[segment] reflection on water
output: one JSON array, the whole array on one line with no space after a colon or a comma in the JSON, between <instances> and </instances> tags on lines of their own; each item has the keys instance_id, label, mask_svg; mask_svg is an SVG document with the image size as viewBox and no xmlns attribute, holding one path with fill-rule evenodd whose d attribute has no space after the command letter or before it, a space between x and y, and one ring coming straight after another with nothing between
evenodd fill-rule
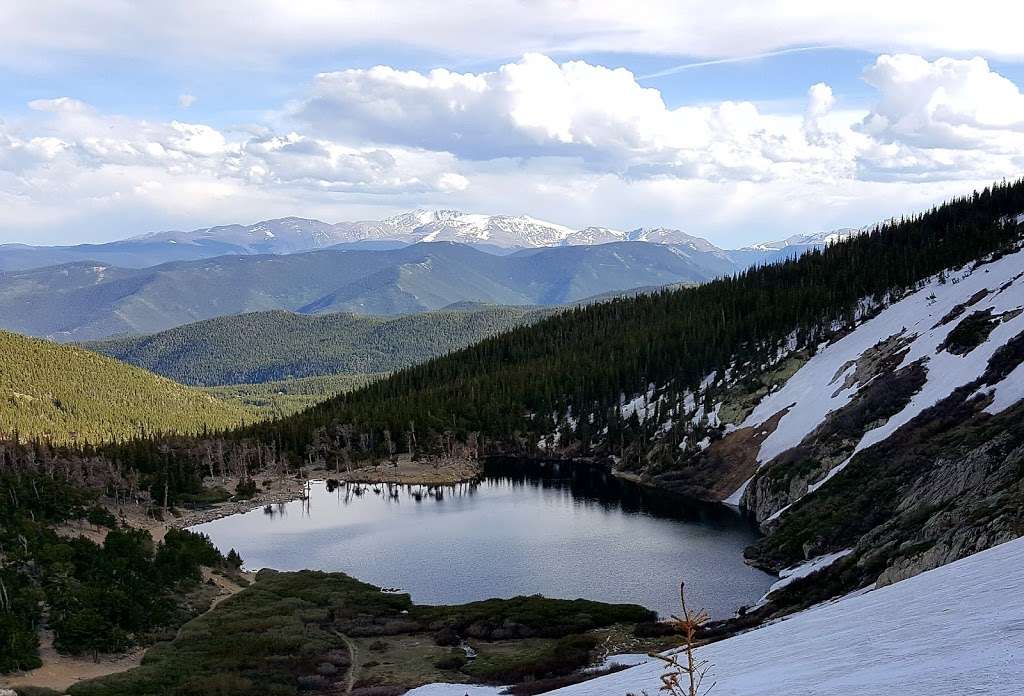
<instances>
[{"instance_id":1,"label":"reflection on water","mask_svg":"<svg viewBox=\"0 0 1024 696\"><path fill-rule=\"evenodd\" d=\"M310 482L307 498L217 520L194 528L209 535L221 550L238 549L249 568L271 567L287 571L308 568L343 572L376 585L409 592L420 603L452 603L529 594L643 604L665 615L676 610L678 580L686 579L689 596L720 618L757 599L773 578L742 563L742 549L756 537L748 523L726 507L685 501L621 481L601 470L572 464L509 462L488 462L482 481L439 487Z\"/></svg>"}]
</instances>

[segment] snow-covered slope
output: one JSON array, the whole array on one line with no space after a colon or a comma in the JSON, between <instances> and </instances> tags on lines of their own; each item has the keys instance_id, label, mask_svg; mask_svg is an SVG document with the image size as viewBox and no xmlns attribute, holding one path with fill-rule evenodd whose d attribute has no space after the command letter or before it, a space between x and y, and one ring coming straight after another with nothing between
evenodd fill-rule
<instances>
[{"instance_id":1,"label":"snow-covered slope","mask_svg":"<svg viewBox=\"0 0 1024 696\"><path fill-rule=\"evenodd\" d=\"M620 394L622 419L637 417L647 434L629 449L610 448L609 455L623 473L683 494L729 503L749 511L767 534L745 552L749 562L774 572L819 561L814 573L780 584L743 621L764 620L870 584L888 585L1019 536L1020 464L1024 459L1024 250L1017 244L958 268L952 268L888 295L866 298L826 320L794 326L789 334L752 347L695 385L651 384L642 393ZM556 453L559 445L547 437L542 445Z\"/></svg>"},{"instance_id":2,"label":"snow-covered slope","mask_svg":"<svg viewBox=\"0 0 1024 696\"><path fill-rule=\"evenodd\" d=\"M775 429L761 442L756 461L762 466L802 443L815 430L825 425L827 418L863 395L875 380L886 380L900 371L919 364L926 376L898 411L863 433L847 456L810 485L806 493L811 494L842 469L856 453L891 436L900 427L956 390L981 378L995 352L1024 331L1024 250L974 269L970 266L931 280L916 291L889 306L840 339L822 348L779 389L762 400L738 428L760 428L780 413ZM1024 379L1024 373L1014 372L998 384L982 385L978 395L997 391L1001 399L988 408L1003 410L1022 397L1019 386ZM958 349L947 345L954 331L966 320L978 322L981 333L988 331L978 345L964 345Z\"/></svg>"},{"instance_id":3,"label":"snow-covered slope","mask_svg":"<svg viewBox=\"0 0 1024 696\"><path fill-rule=\"evenodd\" d=\"M903 696L937 696L945 694L1024 694L1024 555L1024 538L996 547L896 584L809 609L778 622L700 649L700 657L711 661L715 696L873 696L892 694ZM554 696L624 696L628 693L658 694L662 665L653 662L550 693Z\"/></svg>"},{"instance_id":4,"label":"snow-covered slope","mask_svg":"<svg viewBox=\"0 0 1024 696\"><path fill-rule=\"evenodd\" d=\"M518 216L465 214L461 213L428 222L413 229L405 241L452 241L466 243L484 243L504 247L542 247L559 245L574 232L570 228L522 215Z\"/></svg>"},{"instance_id":5,"label":"snow-covered slope","mask_svg":"<svg viewBox=\"0 0 1024 696\"><path fill-rule=\"evenodd\" d=\"M700 252L722 252L722 250L704 239L687 234L681 230L662 227L655 228L638 228L627 232L624 238L628 241L641 241L653 243L674 245L690 247Z\"/></svg>"}]
</instances>

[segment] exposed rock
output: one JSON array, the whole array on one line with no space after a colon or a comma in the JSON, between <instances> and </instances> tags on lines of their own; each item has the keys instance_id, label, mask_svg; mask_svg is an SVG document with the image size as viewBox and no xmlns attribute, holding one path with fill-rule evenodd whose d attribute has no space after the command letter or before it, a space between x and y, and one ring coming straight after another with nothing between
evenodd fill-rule
<instances>
[{"instance_id":1,"label":"exposed rock","mask_svg":"<svg viewBox=\"0 0 1024 696\"><path fill-rule=\"evenodd\" d=\"M992 309L974 312L959 322L955 328L950 331L943 343L938 346L937 353L944 350L954 355L965 355L984 342L999 323L999 318L992 315Z\"/></svg>"},{"instance_id":2,"label":"exposed rock","mask_svg":"<svg viewBox=\"0 0 1024 696\"><path fill-rule=\"evenodd\" d=\"M829 386L835 385L839 378L846 374L843 384L837 388L835 394L858 385L862 387L878 376L890 373L900 365L916 335L907 335L905 330L884 339L860 355L856 361L849 361L838 369ZM853 371L849 371L850 367L854 367Z\"/></svg>"},{"instance_id":3,"label":"exposed rock","mask_svg":"<svg viewBox=\"0 0 1024 696\"><path fill-rule=\"evenodd\" d=\"M690 496L707 500L722 501L757 472L757 455L761 444L777 427L780 420L789 410L784 408L762 424L733 431L708 445L707 449L696 453L680 464L675 464L671 470L651 478L659 486Z\"/></svg>"},{"instance_id":4,"label":"exposed rock","mask_svg":"<svg viewBox=\"0 0 1024 696\"><path fill-rule=\"evenodd\" d=\"M966 309L976 304L990 294L990 290L986 288L978 291L964 302L956 305L936 324L932 327L933 329L950 323L954 320L961 316Z\"/></svg>"},{"instance_id":5,"label":"exposed rock","mask_svg":"<svg viewBox=\"0 0 1024 696\"><path fill-rule=\"evenodd\" d=\"M900 338L892 337L876 345L871 357L858 362L866 385L847 405L833 412L797 446L781 453L761 468L745 492L742 504L761 524L770 519L775 513L803 497L813 484L821 482L833 469L847 460L864 434L903 409L925 382L926 372L923 362L915 362L890 375L868 375L901 360L905 349Z\"/></svg>"}]
</instances>

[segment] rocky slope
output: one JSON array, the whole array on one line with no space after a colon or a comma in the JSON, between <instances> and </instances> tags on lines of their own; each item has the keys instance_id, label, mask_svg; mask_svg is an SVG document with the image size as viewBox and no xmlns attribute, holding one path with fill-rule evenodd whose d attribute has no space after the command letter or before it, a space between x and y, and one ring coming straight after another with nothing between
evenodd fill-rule
<instances>
[{"instance_id":1,"label":"rocky slope","mask_svg":"<svg viewBox=\"0 0 1024 696\"><path fill-rule=\"evenodd\" d=\"M754 613L761 618L865 586L889 584L1024 534L1024 250L945 271L903 294L864 305L853 325L828 327L834 337L815 346L784 345L772 364L734 365L720 374L709 375L700 392L689 397L678 413L666 408L656 387L622 406L642 418L665 418L660 429L663 449L671 431L684 455L665 465L656 442L643 458L619 463L653 484L739 506L757 520L768 534L747 552L749 561L775 572L832 554L834 560L808 578L778 587Z\"/></svg>"}]
</instances>

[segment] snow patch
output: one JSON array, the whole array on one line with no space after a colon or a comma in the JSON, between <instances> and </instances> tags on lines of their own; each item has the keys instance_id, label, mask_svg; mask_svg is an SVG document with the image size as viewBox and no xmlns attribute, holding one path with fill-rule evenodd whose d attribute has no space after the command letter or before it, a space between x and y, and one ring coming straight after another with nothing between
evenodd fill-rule
<instances>
[{"instance_id":1,"label":"snow patch","mask_svg":"<svg viewBox=\"0 0 1024 696\"><path fill-rule=\"evenodd\" d=\"M931 696L954 693L991 694L1019 693L1012 685L1024 683L1024 631L1024 602L1013 601L1024 594L1024 539L1019 539L892 585L820 605L773 624L710 645L698 651L699 657L711 661L715 696L811 696L871 696L894 693L904 696ZM623 696L627 693L658 693L662 664L650 663L551 692L551 696Z\"/></svg>"},{"instance_id":2,"label":"snow patch","mask_svg":"<svg viewBox=\"0 0 1024 696\"><path fill-rule=\"evenodd\" d=\"M766 599L768 595L788 585L794 581L826 568L842 558L852 553L853 549L851 548L810 559L802 564L783 570L779 573L779 580L769 587L762 600Z\"/></svg>"},{"instance_id":3,"label":"snow patch","mask_svg":"<svg viewBox=\"0 0 1024 696\"><path fill-rule=\"evenodd\" d=\"M406 692L406 696L501 696L507 687L480 686L463 684L443 683L435 683L419 687Z\"/></svg>"},{"instance_id":4,"label":"snow patch","mask_svg":"<svg viewBox=\"0 0 1024 696\"><path fill-rule=\"evenodd\" d=\"M723 502L728 505L739 508L743 496L753 477L750 477L741 484L739 488L726 498Z\"/></svg>"},{"instance_id":5,"label":"snow patch","mask_svg":"<svg viewBox=\"0 0 1024 696\"><path fill-rule=\"evenodd\" d=\"M985 407L984 411L991 414L997 414L1024 399L1024 363L1016 367L1005 379L995 385L993 402Z\"/></svg>"},{"instance_id":6,"label":"snow patch","mask_svg":"<svg viewBox=\"0 0 1024 696\"><path fill-rule=\"evenodd\" d=\"M992 309L996 315L1024 305L1024 283L1014 277L1024 263L1024 252L1017 252L985 266L986 272L973 272L963 269L944 284L934 277L919 289L888 307L839 340L820 349L782 388L765 397L739 427L753 427L763 423L780 410L792 405L791 410L780 420L778 428L763 441L757 460L762 465L797 444L824 421L828 414L849 403L856 393L854 389L833 390L823 387L832 383L839 367L856 361L863 353L887 338L901 334L912 338L900 369L919 359L926 359L927 382L906 407L880 427L868 432L855 448L859 451L886 438L899 427L961 386L979 377L995 350L1024 329L1024 313L995 327L987 341L964 357L936 350L958 322L939 325L939 320L981 289L994 289L1007 282L1011 285L1000 295L991 294L975 306L975 310ZM842 376L834 381L841 384Z\"/></svg>"}]
</instances>

